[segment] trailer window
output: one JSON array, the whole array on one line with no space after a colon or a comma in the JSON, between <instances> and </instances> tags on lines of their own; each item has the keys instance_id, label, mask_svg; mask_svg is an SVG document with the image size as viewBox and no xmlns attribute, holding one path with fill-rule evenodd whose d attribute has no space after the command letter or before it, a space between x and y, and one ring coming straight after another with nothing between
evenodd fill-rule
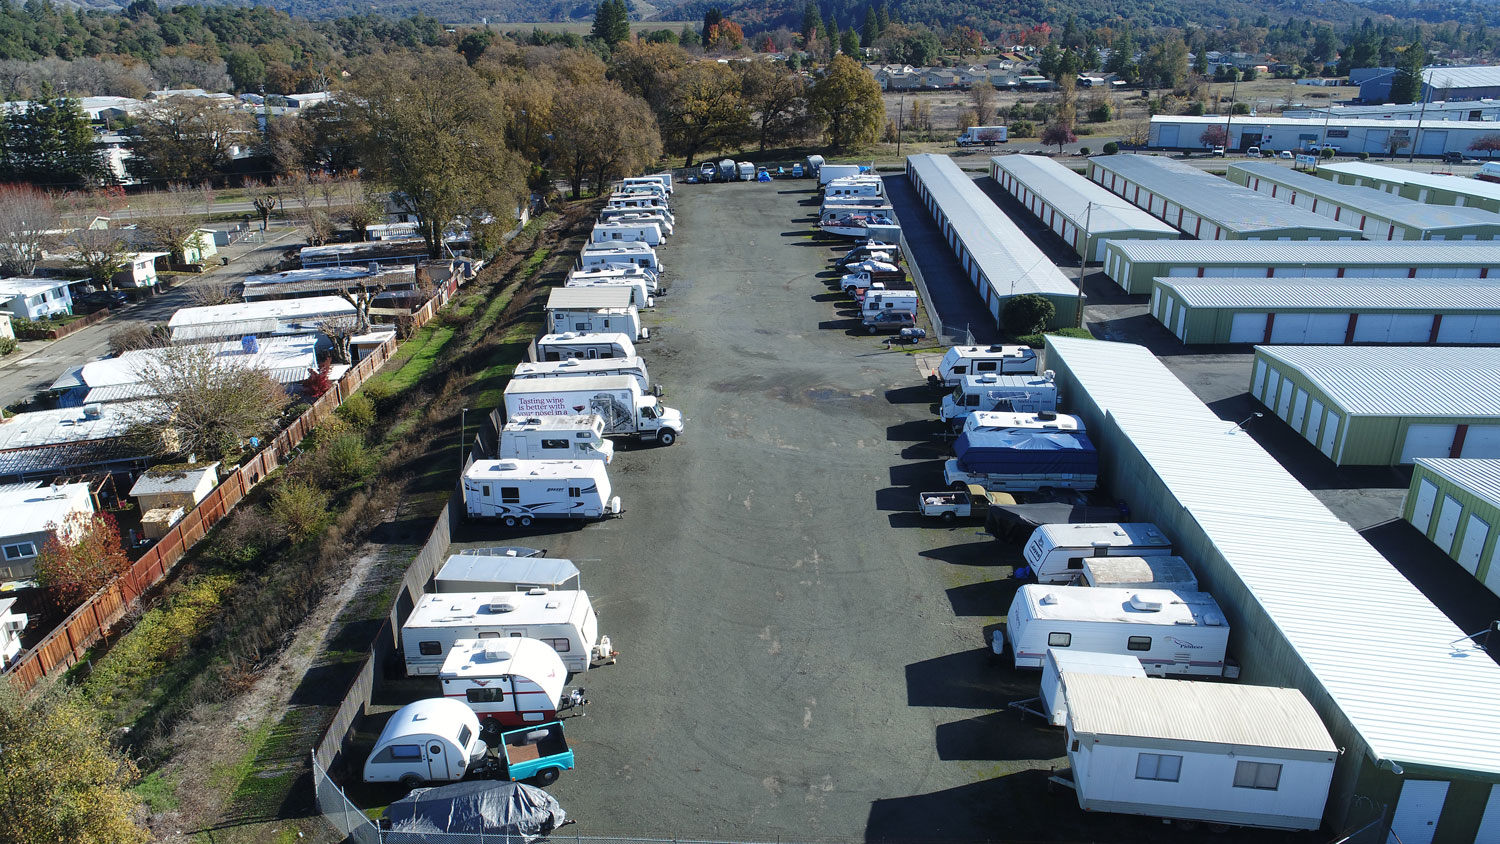
<instances>
[{"instance_id":1,"label":"trailer window","mask_svg":"<svg viewBox=\"0 0 1500 844\"><path fill-rule=\"evenodd\" d=\"M1133 651L1147 651L1151 650L1151 637L1139 636L1132 636L1128 638L1127 645L1128 650Z\"/></svg>"},{"instance_id":2,"label":"trailer window","mask_svg":"<svg viewBox=\"0 0 1500 844\"><path fill-rule=\"evenodd\" d=\"M1048 646L1062 648L1070 647L1071 643L1071 633L1064 633L1054 632L1049 634L1048 639Z\"/></svg>"},{"instance_id":3,"label":"trailer window","mask_svg":"<svg viewBox=\"0 0 1500 844\"><path fill-rule=\"evenodd\" d=\"M1139 753L1136 770L1136 779L1175 782L1179 780L1182 757L1177 755L1173 755L1146 753Z\"/></svg>"},{"instance_id":4,"label":"trailer window","mask_svg":"<svg viewBox=\"0 0 1500 844\"><path fill-rule=\"evenodd\" d=\"M568 440L564 439L545 439L541 441L541 445L544 450L549 449L556 449L565 450L570 448L570 444Z\"/></svg>"},{"instance_id":5,"label":"trailer window","mask_svg":"<svg viewBox=\"0 0 1500 844\"><path fill-rule=\"evenodd\" d=\"M503 702L504 698L504 693L502 689L498 688L471 688L466 691L466 698L469 703L496 703Z\"/></svg>"},{"instance_id":6,"label":"trailer window","mask_svg":"<svg viewBox=\"0 0 1500 844\"><path fill-rule=\"evenodd\" d=\"M568 492L569 496L573 498L577 498L581 497L581 488L577 487L569 487Z\"/></svg>"},{"instance_id":7,"label":"trailer window","mask_svg":"<svg viewBox=\"0 0 1500 844\"><path fill-rule=\"evenodd\" d=\"M493 631L486 631L479 634L479 639L496 639L501 638L500 633Z\"/></svg>"},{"instance_id":8,"label":"trailer window","mask_svg":"<svg viewBox=\"0 0 1500 844\"><path fill-rule=\"evenodd\" d=\"M957 365L951 368L951 373L954 375L963 375L967 372L967 367L963 365Z\"/></svg>"},{"instance_id":9,"label":"trailer window","mask_svg":"<svg viewBox=\"0 0 1500 844\"><path fill-rule=\"evenodd\" d=\"M996 370L997 366L997 362L993 361L980 361L975 363L975 372L992 372Z\"/></svg>"},{"instance_id":10,"label":"trailer window","mask_svg":"<svg viewBox=\"0 0 1500 844\"><path fill-rule=\"evenodd\" d=\"M463 725L460 730L458 737L458 744L460 748L467 748L473 736L472 729L467 725Z\"/></svg>"},{"instance_id":11,"label":"trailer window","mask_svg":"<svg viewBox=\"0 0 1500 844\"><path fill-rule=\"evenodd\" d=\"M419 654L426 656L434 656L442 654L442 646L440 642L434 641L424 641L419 643Z\"/></svg>"},{"instance_id":12,"label":"trailer window","mask_svg":"<svg viewBox=\"0 0 1500 844\"><path fill-rule=\"evenodd\" d=\"M1278 763L1239 761L1237 765L1233 783L1234 787L1267 790L1277 790L1279 786L1279 781L1282 765Z\"/></svg>"},{"instance_id":13,"label":"trailer window","mask_svg":"<svg viewBox=\"0 0 1500 844\"><path fill-rule=\"evenodd\" d=\"M482 496L485 498L489 498L491 495L491 487L488 485L482 485Z\"/></svg>"},{"instance_id":14,"label":"trailer window","mask_svg":"<svg viewBox=\"0 0 1500 844\"><path fill-rule=\"evenodd\" d=\"M540 640L552 647L557 653L568 653L571 649L571 644L569 639L565 638L552 638Z\"/></svg>"},{"instance_id":15,"label":"trailer window","mask_svg":"<svg viewBox=\"0 0 1500 844\"><path fill-rule=\"evenodd\" d=\"M500 489L502 503L520 503L520 498L519 487L502 487Z\"/></svg>"},{"instance_id":16,"label":"trailer window","mask_svg":"<svg viewBox=\"0 0 1500 844\"><path fill-rule=\"evenodd\" d=\"M410 760L420 760L422 757L420 745L412 744L402 744L400 745L393 745L388 748L390 755L393 760L403 761Z\"/></svg>"}]
</instances>

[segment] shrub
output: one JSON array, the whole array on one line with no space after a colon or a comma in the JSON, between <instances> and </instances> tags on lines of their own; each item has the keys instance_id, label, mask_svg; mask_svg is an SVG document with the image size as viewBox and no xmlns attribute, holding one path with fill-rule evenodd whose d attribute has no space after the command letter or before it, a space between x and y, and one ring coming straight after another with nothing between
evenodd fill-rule
<instances>
[{"instance_id":1,"label":"shrub","mask_svg":"<svg viewBox=\"0 0 1500 844\"><path fill-rule=\"evenodd\" d=\"M109 337L109 348L112 355L117 356L128 351L164 347L170 344L170 332L165 324L142 324L138 323L122 327L112 332Z\"/></svg>"},{"instance_id":2,"label":"shrub","mask_svg":"<svg viewBox=\"0 0 1500 844\"><path fill-rule=\"evenodd\" d=\"M374 462L361 434L352 431L348 431L329 438L316 453L314 475L322 486L331 489L336 489L361 478L372 468Z\"/></svg>"},{"instance_id":3,"label":"shrub","mask_svg":"<svg viewBox=\"0 0 1500 844\"><path fill-rule=\"evenodd\" d=\"M1059 336L1086 339L1094 339L1092 333L1085 328L1071 327L1066 327L1049 331L1020 335L1012 338L1018 343L1035 348L1044 348L1046 336Z\"/></svg>"},{"instance_id":4,"label":"shrub","mask_svg":"<svg viewBox=\"0 0 1500 844\"><path fill-rule=\"evenodd\" d=\"M1103 148L1103 153L1107 155L1114 155L1119 153L1120 149L1119 144L1112 141L1105 144Z\"/></svg>"},{"instance_id":5,"label":"shrub","mask_svg":"<svg viewBox=\"0 0 1500 844\"><path fill-rule=\"evenodd\" d=\"M1008 131L1009 136L1015 138L1030 138L1036 136L1037 131L1034 123L1028 120L1019 120L1010 123Z\"/></svg>"},{"instance_id":6,"label":"shrub","mask_svg":"<svg viewBox=\"0 0 1500 844\"><path fill-rule=\"evenodd\" d=\"M1363 161L1368 161L1370 157L1369 152L1361 151L1357 154L1358 160Z\"/></svg>"},{"instance_id":7,"label":"shrub","mask_svg":"<svg viewBox=\"0 0 1500 844\"><path fill-rule=\"evenodd\" d=\"M1091 149L1087 146L1081 146L1079 151L1080 155L1087 156L1091 154Z\"/></svg>"},{"instance_id":8,"label":"shrub","mask_svg":"<svg viewBox=\"0 0 1500 844\"><path fill-rule=\"evenodd\" d=\"M19 344L15 338L9 337L0 338L0 356L8 355L17 350Z\"/></svg>"},{"instance_id":9,"label":"shrub","mask_svg":"<svg viewBox=\"0 0 1500 844\"><path fill-rule=\"evenodd\" d=\"M1033 334L1042 330L1056 316L1056 309L1051 301L1037 294L1025 294L1011 298L1007 303L1002 314L1002 324L1011 335Z\"/></svg>"},{"instance_id":10,"label":"shrub","mask_svg":"<svg viewBox=\"0 0 1500 844\"><path fill-rule=\"evenodd\" d=\"M391 399L395 396L395 389L386 381L372 381L362 387L359 395L363 395L373 402L377 409L382 408Z\"/></svg>"},{"instance_id":11,"label":"shrub","mask_svg":"<svg viewBox=\"0 0 1500 844\"><path fill-rule=\"evenodd\" d=\"M372 426L376 420L377 415L375 403L365 390L350 396L336 411L337 415L352 426L360 430L365 430Z\"/></svg>"},{"instance_id":12,"label":"shrub","mask_svg":"<svg viewBox=\"0 0 1500 844\"><path fill-rule=\"evenodd\" d=\"M1095 123L1105 123L1110 121L1113 116L1113 110L1111 105L1107 102L1098 102L1089 107L1086 114L1088 121Z\"/></svg>"},{"instance_id":13,"label":"shrub","mask_svg":"<svg viewBox=\"0 0 1500 844\"><path fill-rule=\"evenodd\" d=\"M325 493L308 483L298 480L290 480L282 483L273 494L271 504L271 514L285 529L289 538L295 542L302 542L316 534L321 527L327 514L329 500Z\"/></svg>"},{"instance_id":14,"label":"shrub","mask_svg":"<svg viewBox=\"0 0 1500 844\"><path fill-rule=\"evenodd\" d=\"M1247 115L1251 113L1251 107L1249 103L1243 102L1235 102L1231 108L1231 114L1236 115Z\"/></svg>"},{"instance_id":15,"label":"shrub","mask_svg":"<svg viewBox=\"0 0 1500 844\"><path fill-rule=\"evenodd\" d=\"M1333 149L1325 147L1322 150L1320 154L1322 158L1327 159L1333 158L1335 154Z\"/></svg>"},{"instance_id":16,"label":"shrub","mask_svg":"<svg viewBox=\"0 0 1500 844\"><path fill-rule=\"evenodd\" d=\"M1205 104L1201 101L1192 101L1186 108L1186 114L1190 116L1201 116L1205 114L1206 110Z\"/></svg>"}]
</instances>

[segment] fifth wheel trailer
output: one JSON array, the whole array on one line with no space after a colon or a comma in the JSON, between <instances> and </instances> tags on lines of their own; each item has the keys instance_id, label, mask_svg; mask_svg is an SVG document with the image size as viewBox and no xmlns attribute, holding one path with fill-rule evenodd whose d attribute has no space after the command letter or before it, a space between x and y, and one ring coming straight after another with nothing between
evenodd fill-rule
<instances>
[{"instance_id":1,"label":"fifth wheel trailer","mask_svg":"<svg viewBox=\"0 0 1500 844\"><path fill-rule=\"evenodd\" d=\"M613 495L604 460L476 460L463 473L462 486L466 515L472 519L493 519L501 521L507 527L529 527L535 519L603 519L623 513L620 497Z\"/></svg>"}]
</instances>

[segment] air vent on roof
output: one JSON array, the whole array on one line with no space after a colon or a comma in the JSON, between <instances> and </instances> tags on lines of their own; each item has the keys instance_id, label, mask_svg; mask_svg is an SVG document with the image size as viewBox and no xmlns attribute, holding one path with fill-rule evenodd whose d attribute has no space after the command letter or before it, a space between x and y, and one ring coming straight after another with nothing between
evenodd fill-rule
<instances>
[{"instance_id":1,"label":"air vent on roof","mask_svg":"<svg viewBox=\"0 0 1500 844\"><path fill-rule=\"evenodd\" d=\"M1058 415L1055 411L1043 410L1038 413L1038 418L1044 421L1053 421L1057 419Z\"/></svg>"},{"instance_id":2,"label":"air vent on roof","mask_svg":"<svg viewBox=\"0 0 1500 844\"><path fill-rule=\"evenodd\" d=\"M489 612L499 614L512 612L516 609L515 605L503 599L492 599L489 605Z\"/></svg>"},{"instance_id":3,"label":"air vent on roof","mask_svg":"<svg viewBox=\"0 0 1500 844\"><path fill-rule=\"evenodd\" d=\"M489 639L484 642L483 650L485 658L490 661L500 661L509 659L511 655L505 646L504 640L496 639Z\"/></svg>"},{"instance_id":4,"label":"air vent on roof","mask_svg":"<svg viewBox=\"0 0 1500 844\"><path fill-rule=\"evenodd\" d=\"M986 374L979 376L978 381L979 383L992 384L998 383L998 377L993 374Z\"/></svg>"},{"instance_id":5,"label":"air vent on roof","mask_svg":"<svg viewBox=\"0 0 1500 844\"><path fill-rule=\"evenodd\" d=\"M1046 381L1050 383L1055 381L1055 372L1049 369L1043 371L1043 376Z\"/></svg>"},{"instance_id":6,"label":"air vent on roof","mask_svg":"<svg viewBox=\"0 0 1500 844\"><path fill-rule=\"evenodd\" d=\"M548 589L541 587L533 587L527 591L527 595L547 595Z\"/></svg>"},{"instance_id":7,"label":"air vent on roof","mask_svg":"<svg viewBox=\"0 0 1500 844\"><path fill-rule=\"evenodd\" d=\"M1159 612L1162 608L1162 602L1150 600L1139 594L1132 594L1128 602L1131 609L1146 612Z\"/></svg>"},{"instance_id":8,"label":"air vent on roof","mask_svg":"<svg viewBox=\"0 0 1500 844\"><path fill-rule=\"evenodd\" d=\"M1054 605L1058 603L1058 598L1051 592L1045 594L1040 598L1038 603L1042 605Z\"/></svg>"},{"instance_id":9,"label":"air vent on roof","mask_svg":"<svg viewBox=\"0 0 1500 844\"><path fill-rule=\"evenodd\" d=\"M83 410L85 418L94 419L98 419L102 417L102 404L98 403L92 403L84 406Z\"/></svg>"},{"instance_id":10,"label":"air vent on roof","mask_svg":"<svg viewBox=\"0 0 1500 844\"><path fill-rule=\"evenodd\" d=\"M1004 349L1004 345L1000 345L992 345L988 347L987 351L993 353L1003 353Z\"/></svg>"},{"instance_id":11,"label":"air vent on roof","mask_svg":"<svg viewBox=\"0 0 1500 844\"><path fill-rule=\"evenodd\" d=\"M567 359L567 360L560 362L560 368L562 367L579 366L579 359Z\"/></svg>"}]
</instances>

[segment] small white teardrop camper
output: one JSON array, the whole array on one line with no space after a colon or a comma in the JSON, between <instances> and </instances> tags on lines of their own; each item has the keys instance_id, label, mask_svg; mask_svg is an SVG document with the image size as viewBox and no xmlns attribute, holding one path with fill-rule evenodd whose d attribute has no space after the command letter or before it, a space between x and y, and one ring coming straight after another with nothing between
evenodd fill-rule
<instances>
[{"instance_id":1,"label":"small white teardrop camper","mask_svg":"<svg viewBox=\"0 0 1500 844\"><path fill-rule=\"evenodd\" d=\"M363 780L368 783L397 782L408 788L415 788L429 782L450 782L463 779L474 763L482 759L486 751L478 717L469 707L459 701L445 698L435 698L416 701L403 707L391 716L372 749L364 767Z\"/></svg>"}]
</instances>

